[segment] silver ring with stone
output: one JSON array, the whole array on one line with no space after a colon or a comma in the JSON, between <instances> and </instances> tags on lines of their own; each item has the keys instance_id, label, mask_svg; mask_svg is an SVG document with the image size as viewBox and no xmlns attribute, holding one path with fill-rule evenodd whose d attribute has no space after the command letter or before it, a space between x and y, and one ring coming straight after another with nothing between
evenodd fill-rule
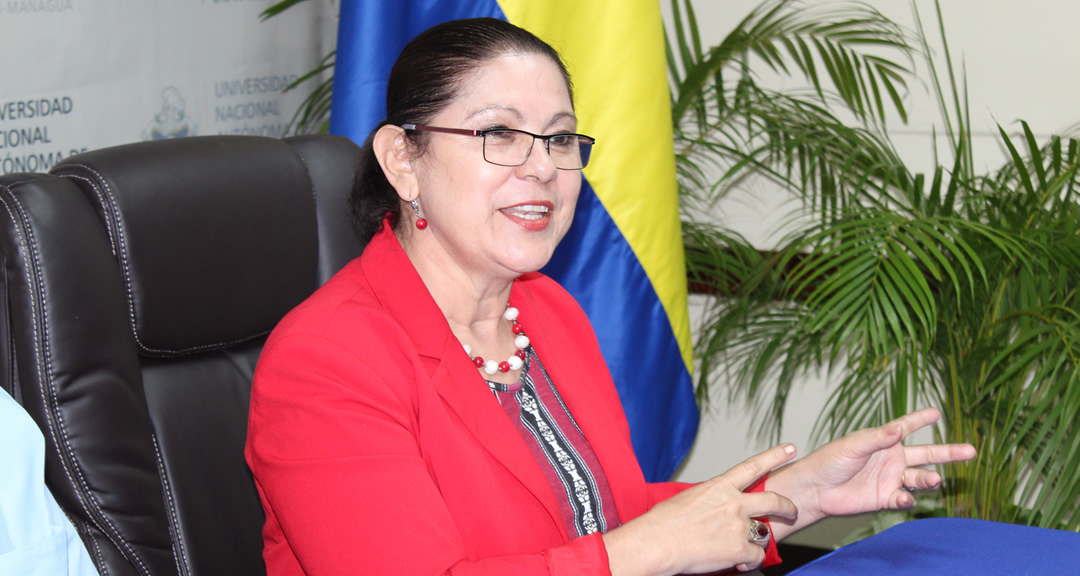
<instances>
[{"instance_id":1,"label":"silver ring with stone","mask_svg":"<svg viewBox=\"0 0 1080 576\"><path fill-rule=\"evenodd\" d=\"M767 544L771 535L769 526L765 523L755 519L751 519L749 531L749 540L754 543L759 544Z\"/></svg>"}]
</instances>

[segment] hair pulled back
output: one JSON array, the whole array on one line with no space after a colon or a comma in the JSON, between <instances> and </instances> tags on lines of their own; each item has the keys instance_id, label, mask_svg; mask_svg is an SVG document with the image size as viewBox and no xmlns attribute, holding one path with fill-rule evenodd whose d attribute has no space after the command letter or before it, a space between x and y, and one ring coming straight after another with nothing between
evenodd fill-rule
<instances>
[{"instance_id":1,"label":"hair pulled back","mask_svg":"<svg viewBox=\"0 0 1080 576\"><path fill-rule=\"evenodd\" d=\"M361 241L366 244L380 229L384 218L388 217L395 228L401 220L401 201L386 177L375 156L373 142L376 133L383 125L427 124L455 99L466 76L492 59L505 54L534 54L546 56L556 64L566 81L572 103L573 97L569 75L558 53L550 46L531 33L505 21L493 18L475 18L445 22L422 32L405 46L396 61L389 76L386 100L387 117L374 129L365 141L350 202L350 209ZM405 136L417 151L422 152L428 135L422 132L406 132Z\"/></svg>"}]
</instances>

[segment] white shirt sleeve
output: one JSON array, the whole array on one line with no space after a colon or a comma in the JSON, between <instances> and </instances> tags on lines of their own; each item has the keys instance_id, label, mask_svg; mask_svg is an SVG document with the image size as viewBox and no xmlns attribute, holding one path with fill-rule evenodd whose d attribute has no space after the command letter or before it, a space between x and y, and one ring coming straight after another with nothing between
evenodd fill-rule
<instances>
[{"instance_id":1,"label":"white shirt sleeve","mask_svg":"<svg viewBox=\"0 0 1080 576\"><path fill-rule=\"evenodd\" d=\"M44 438L32 419L8 394L0 392L0 470L0 576L14 575L27 576L47 575L98 576L97 572L78 534L59 507L44 482Z\"/></svg>"}]
</instances>

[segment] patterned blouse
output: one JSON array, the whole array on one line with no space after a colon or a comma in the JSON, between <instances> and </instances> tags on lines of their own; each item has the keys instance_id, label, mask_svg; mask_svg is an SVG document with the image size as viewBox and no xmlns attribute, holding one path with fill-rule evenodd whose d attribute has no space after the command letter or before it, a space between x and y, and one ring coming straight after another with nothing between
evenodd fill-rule
<instances>
[{"instance_id":1,"label":"patterned blouse","mask_svg":"<svg viewBox=\"0 0 1080 576\"><path fill-rule=\"evenodd\" d=\"M571 539L597 532L602 533L619 526L620 522L606 478L592 449L564 403L538 357L530 345L517 383L509 385L488 381L488 385L523 438L543 470L559 503Z\"/></svg>"}]
</instances>

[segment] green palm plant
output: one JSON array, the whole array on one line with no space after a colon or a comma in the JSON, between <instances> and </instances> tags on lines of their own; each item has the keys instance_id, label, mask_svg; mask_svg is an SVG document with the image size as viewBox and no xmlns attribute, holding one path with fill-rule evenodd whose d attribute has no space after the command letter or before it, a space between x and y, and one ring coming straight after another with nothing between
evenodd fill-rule
<instances>
[{"instance_id":1,"label":"green palm plant","mask_svg":"<svg viewBox=\"0 0 1080 576\"><path fill-rule=\"evenodd\" d=\"M772 303L777 275L755 275L768 260L774 264L779 252L762 253L738 235L710 224L708 217L716 201L751 175L763 176L798 194L809 208L825 219L854 201L886 208L897 200L865 189L868 184L906 175L888 173L901 163L882 131L891 111L906 122L904 99L914 51L911 35L869 6L860 3L836 2L809 5L797 0L766 0L736 25L717 46L703 50L691 1L673 0L674 34L667 47L672 89L672 112L689 279L694 289L732 298L737 292L764 297L763 303ZM714 322L721 318L711 313L697 336L697 359L702 363L696 388L702 405L707 405L715 362L731 351ZM772 90L764 86L757 71L763 65L769 73L802 78L811 88L807 90ZM855 118L854 127L838 118L836 110ZM800 363L794 355L789 362Z\"/></svg>"},{"instance_id":2,"label":"green palm plant","mask_svg":"<svg viewBox=\"0 0 1080 576\"><path fill-rule=\"evenodd\" d=\"M925 50L953 161L926 177L910 173L891 151L886 134L870 122L848 130L829 125L827 143L812 142L800 129L780 136L764 129L721 151L732 164L715 190L748 168L788 185L802 199L800 214L808 223L788 235L769 253L760 252L738 237L688 221L686 233L691 279L709 286L718 296L711 303L696 344L703 367L698 385L726 376L732 395L753 405L763 436L777 438L792 385L799 376L825 369L839 378L815 430L818 437L832 437L859 427L880 423L921 405L940 406L946 418L941 440L972 442L980 452L975 461L948 466L942 504L946 514L1077 530L1080 526L1080 422L1080 299L1080 201L1080 140L1054 136L1040 142L1025 122L1016 136L1000 129L1000 142L1009 155L1002 167L985 175L975 172L968 108L945 44L945 70L939 75L934 58ZM680 171L691 188L698 186L696 167ZM921 46L928 45L920 24Z\"/></svg>"}]
</instances>

